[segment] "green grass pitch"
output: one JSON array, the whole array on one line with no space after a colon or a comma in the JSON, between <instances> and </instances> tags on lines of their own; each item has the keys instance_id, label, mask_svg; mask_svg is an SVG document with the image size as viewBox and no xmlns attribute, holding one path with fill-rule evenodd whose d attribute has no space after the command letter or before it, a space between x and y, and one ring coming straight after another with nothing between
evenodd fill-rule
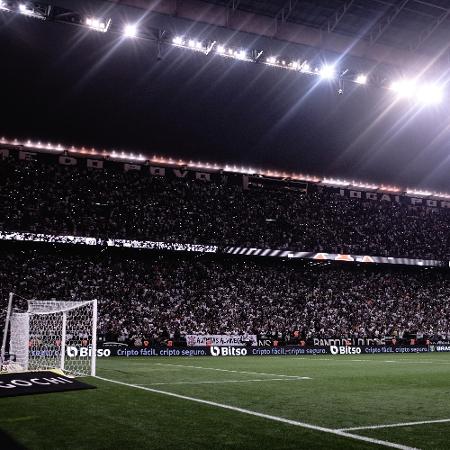
<instances>
[{"instance_id":1,"label":"green grass pitch","mask_svg":"<svg viewBox=\"0 0 450 450\"><path fill-rule=\"evenodd\" d=\"M441 354L306 357L138 358L111 358L98 360L98 376L138 386L134 387L86 377L87 382L97 385L99 389L0 399L0 430L21 448L49 450L56 449L275 449L363 449L388 448L450 449L450 354ZM439 421L439 422L344 431L343 436L333 430L415 422ZM360 440L361 435L387 444ZM190 399L172 396L151 390L173 393ZM261 413L272 417L261 417L253 413ZM6 450L13 442L0 446ZM213 403L200 403L193 400L205 400ZM317 428L305 428L304 423ZM236 408L227 410L224 405Z\"/></svg>"}]
</instances>

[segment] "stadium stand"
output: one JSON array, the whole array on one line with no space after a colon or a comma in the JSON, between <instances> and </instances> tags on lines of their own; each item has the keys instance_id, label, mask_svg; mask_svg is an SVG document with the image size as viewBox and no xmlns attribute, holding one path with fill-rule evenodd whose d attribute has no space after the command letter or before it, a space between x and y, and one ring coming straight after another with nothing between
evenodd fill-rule
<instances>
[{"instance_id":1,"label":"stadium stand","mask_svg":"<svg viewBox=\"0 0 450 450\"><path fill-rule=\"evenodd\" d=\"M38 297L49 299L98 299L100 307L99 333L108 339L141 344L143 339L156 344L172 340L183 344L185 334L255 334L268 336L281 342L295 344L313 337L356 337L410 339L450 339L450 277L445 269L397 268L340 263L302 262L234 257L201 256L147 253L128 250L81 250L50 248L45 244L31 248L26 243L6 246L0 254L0 285L5 293L11 289L24 298Z\"/></svg>"},{"instance_id":2,"label":"stadium stand","mask_svg":"<svg viewBox=\"0 0 450 450\"><path fill-rule=\"evenodd\" d=\"M285 249L305 251L360 254L416 258L450 259L450 210L412 206L343 197L326 189L317 189L306 194L292 190L248 189L233 184L172 179L155 176L136 171L97 170L77 167L67 167L42 162L20 161L9 158L0 162L0 230L69 234L108 238L146 239L177 242Z\"/></svg>"}]
</instances>

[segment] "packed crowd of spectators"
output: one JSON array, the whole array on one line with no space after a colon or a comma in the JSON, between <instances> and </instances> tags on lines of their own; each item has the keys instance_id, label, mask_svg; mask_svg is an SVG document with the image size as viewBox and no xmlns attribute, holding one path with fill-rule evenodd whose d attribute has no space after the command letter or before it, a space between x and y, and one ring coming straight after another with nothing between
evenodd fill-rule
<instances>
[{"instance_id":1,"label":"packed crowd of spectators","mask_svg":"<svg viewBox=\"0 0 450 450\"><path fill-rule=\"evenodd\" d=\"M188 257L176 258L170 255L131 256L113 251L90 253L76 253L59 250L27 249L2 251L0 257L1 313L5 311L7 293L10 289L18 294L15 305L20 305L21 298L56 299L99 299L99 333L111 339L141 343L143 338L155 343L171 339L179 341L187 334L255 334L276 337L296 336L300 339L340 337L358 337L381 338L385 336L403 337L409 335L450 339L450 275L445 270L429 269L394 269L320 263L291 263L274 260L248 260L244 258Z\"/></svg>"},{"instance_id":2,"label":"packed crowd of spectators","mask_svg":"<svg viewBox=\"0 0 450 450\"><path fill-rule=\"evenodd\" d=\"M0 230L7 230L78 235L106 238L144 239L148 240L197 244L233 245L250 247L288 249L306 251L442 259L450 259L450 210L407 206L394 203L345 198L328 190L303 193L291 190L274 190L263 188L246 190L241 186L233 184L164 178L137 171L99 170L37 162L7 160L0 161Z\"/></svg>"}]
</instances>

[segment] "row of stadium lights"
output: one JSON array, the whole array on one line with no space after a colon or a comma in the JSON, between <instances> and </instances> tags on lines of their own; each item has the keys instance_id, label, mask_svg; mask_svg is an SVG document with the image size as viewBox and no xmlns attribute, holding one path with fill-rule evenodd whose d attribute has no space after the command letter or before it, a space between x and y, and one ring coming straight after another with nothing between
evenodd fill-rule
<instances>
[{"instance_id":1,"label":"row of stadium lights","mask_svg":"<svg viewBox=\"0 0 450 450\"><path fill-rule=\"evenodd\" d=\"M344 76L347 71L340 75L335 66L326 64L319 67L312 67L308 61L292 60L281 59L275 56L270 56L264 59L260 59L263 53L262 51L258 52L254 57L249 56L249 52L243 49L237 49L213 42L207 45L201 41L193 39L187 39L182 36L177 36L172 39L172 44L175 46L209 54L213 49L217 55L238 60L252 62L259 61L269 66L290 70L306 74L319 76L323 80L334 80ZM389 90L395 93L398 97L413 100L421 104L428 104L428 105L441 103L443 99L443 90L439 85L431 83L420 84L418 80L401 79L394 82L389 86ZM345 78L346 81L350 81L359 85L365 85L369 82L368 74L360 73L351 78Z\"/></svg>"},{"instance_id":2,"label":"row of stadium lights","mask_svg":"<svg viewBox=\"0 0 450 450\"><path fill-rule=\"evenodd\" d=\"M104 158L107 157L124 161L135 162L141 162L150 161L151 163L173 165L208 170L223 170L231 172L253 175L261 175L270 177L285 178L292 180L316 183L331 186L370 190L378 190L384 192L395 194L404 192L407 194L422 197L434 197L444 199L450 199L450 194L433 192L424 190L410 189L403 190L399 187L373 184L326 177L322 178L307 175L268 170L267 171L230 165L221 166L216 163L208 163L178 160L162 157L154 156L151 158L146 157L141 154L136 155L132 153L118 152L115 151L109 152L105 150L99 151L94 148L88 149L84 147L78 148L74 146L66 147L59 144L55 145L51 143L44 144L40 142L33 142L29 140L22 142L16 139L10 141L1 136L0 144L17 146L21 146L32 149L39 149L47 151L64 152L76 154L90 155Z\"/></svg>"},{"instance_id":3,"label":"row of stadium lights","mask_svg":"<svg viewBox=\"0 0 450 450\"><path fill-rule=\"evenodd\" d=\"M320 67L312 67L308 61L292 60L281 59L276 56L263 57L263 50L250 55L248 50L225 46L214 41L206 43L202 41L182 36L175 36L170 42L173 46L203 53L207 55L213 52L218 55L240 61L255 62L261 62L269 66L290 70L306 74L319 76L321 79L328 80L341 79L347 72L340 73L334 65L324 65ZM436 105L443 101L444 96L443 87L436 83L420 83L418 79L401 79L389 84L388 89L395 93L399 99L408 99L422 105ZM31 2L13 3L6 0L0 0L0 10L19 13L27 16L43 19L47 17L40 12L35 10ZM111 19L91 17L86 17L82 24L92 30L105 33L110 29ZM123 36L127 38L139 38L138 24L125 24L122 30ZM366 85L369 80L368 74L360 73L351 78L345 78L346 81L350 81L360 85Z\"/></svg>"}]
</instances>

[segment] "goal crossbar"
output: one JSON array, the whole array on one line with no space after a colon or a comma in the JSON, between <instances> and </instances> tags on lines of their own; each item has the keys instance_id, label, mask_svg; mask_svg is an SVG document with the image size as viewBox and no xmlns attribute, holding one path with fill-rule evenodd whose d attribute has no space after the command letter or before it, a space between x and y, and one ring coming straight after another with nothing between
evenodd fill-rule
<instances>
[{"instance_id":1,"label":"goal crossbar","mask_svg":"<svg viewBox=\"0 0 450 450\"><path fill-rule=\"evenodd\" d=\"M9 364L5 359L5 349L2 344L2 364L3 370L8 370L8 367L19 367L23 370L61 369L67 373L80 376L89 375L95 376L96 370L97 308L97 300L91 300L87 301L29 300L26 312L16 312L9 302L3 340L5 344L9 326L9 353L15 360L14 364Z\"/></svg>"}]
</instances>

